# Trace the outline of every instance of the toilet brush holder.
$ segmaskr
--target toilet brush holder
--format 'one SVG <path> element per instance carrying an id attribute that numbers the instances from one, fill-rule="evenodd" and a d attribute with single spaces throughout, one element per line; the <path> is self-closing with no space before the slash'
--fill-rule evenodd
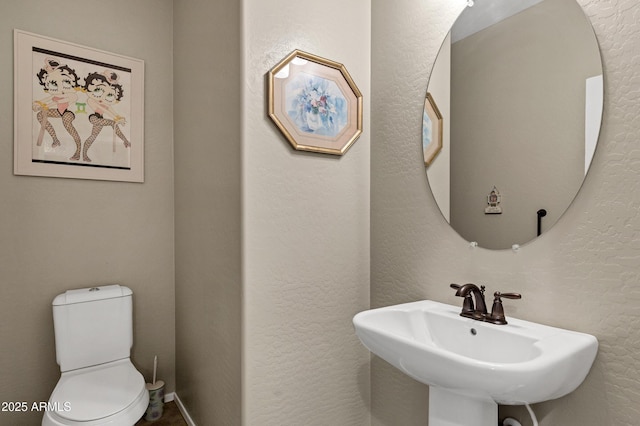
<path id="1" fill-rule="evenodd" d="M 159 419 L 163 413 L 164 397 L 165 383 L 161 380 L 159 380 L 154 383 L 146 383 L 146 388 L 149 393 L 149 404 L 145 416 L 145 420 L 149 421 L 153 421 Z"/>

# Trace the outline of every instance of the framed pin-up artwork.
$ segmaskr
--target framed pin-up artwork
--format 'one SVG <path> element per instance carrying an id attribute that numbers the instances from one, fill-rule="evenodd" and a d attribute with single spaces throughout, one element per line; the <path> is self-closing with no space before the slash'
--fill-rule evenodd
<path id="1" fill-rule="evenodd" d="M 295 50 L 275 66 L 268 74 L 268 112 L 269 116 L 294 149 L 334 155 L 343 155 L 354 143 L 362 133 L 363 97 L 344 65 L 306 52 Z"/>
<path id="2" fill-rule="evenodd" d="M 137 182 L 144 182 L 144 61 L 18 30 L 14 30 L 14 174 L 70 178 Z"/>
<path id="3" fill-rule="evenodd" d="M 433 161 L 442 149 L 443 145 L 443 121 L 442 116 L 431 94 L 427 93 L 424 106 L 423 115 L 422 133 L 423 153 L 425 166 L 429 166 Z"/>

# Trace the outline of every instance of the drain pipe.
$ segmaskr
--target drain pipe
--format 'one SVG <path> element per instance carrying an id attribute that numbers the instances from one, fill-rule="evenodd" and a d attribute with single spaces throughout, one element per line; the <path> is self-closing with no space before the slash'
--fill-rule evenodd
<path id="1" fill-rule="evenodd" d="M 528 411 L 534 426 L 538 426 L 538 422 L 534 412 L 533 411 L 529 404 L 525 404 L 525 408 L 526 407 Z"/>

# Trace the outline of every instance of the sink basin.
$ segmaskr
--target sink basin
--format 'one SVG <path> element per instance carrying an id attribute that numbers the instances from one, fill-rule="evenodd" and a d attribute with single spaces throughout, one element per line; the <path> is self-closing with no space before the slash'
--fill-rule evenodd
<path id="1" fill-rule="evenodd" d="M 426 300 L 364 311 L 356 315 L 353 321 L 358 338 L 370 351 L 411 377 L 430 386 L 430 426 L 460 424 L 497 425 L 497 403 L 514 405 L 535 403 L 561 397 L 573 391 L 581 384 L 588 373 L 597 353 L 598 343 L 594 336 L 511 318 L 507 325 L 496 325 L 458 316 L 462 308 L 433 301 Z M 453 398 L 457 399 L 451 410 L 460 411 L 460 397 L 481 404 L 474 411 L 483 411 L 485 420 L 443 419 L 432 419 L 432 410 L 445 411 L 450 409 L 442 406 Z"/>

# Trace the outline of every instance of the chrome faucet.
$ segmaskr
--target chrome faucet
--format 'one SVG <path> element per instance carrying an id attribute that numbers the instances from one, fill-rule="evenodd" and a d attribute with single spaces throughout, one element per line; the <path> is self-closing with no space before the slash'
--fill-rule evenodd
<path id="1" fill-rule="evenodd" d="M 485 286 L 481 285 L 479 289 L 477 285 L 470 283 L 462 285 L 456 284 L 451 284 L 450 287 L 457 290 L 455 296 L 464 297 L 463 307 L 460 316 L 501 325 L 507 324 L 501 298 L 516 299 L 521 299 L 520 293 L 507 293 L 495 292 L 491 314 L 487 313 L 486 303 L 484 295 L 485 290 Z"/>

